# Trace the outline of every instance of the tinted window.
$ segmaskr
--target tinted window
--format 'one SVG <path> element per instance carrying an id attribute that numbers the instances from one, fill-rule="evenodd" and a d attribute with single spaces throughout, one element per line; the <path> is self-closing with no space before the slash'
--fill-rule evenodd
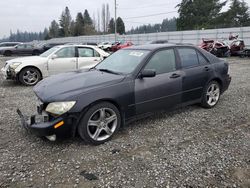
<path id="1" fill-rule="evenodd" d="M 94 57 L 94 50 L 90 48 L 78 48 L 79 56 L 80 57 Z"/>
<path id="2" fill-rule="evenodd" d="M 58 51 L 56 54 L 58 58 L 68 58 L 75 57 L 75 48 L 73 47 L 67 47 L 65 48 L 64 48 Z"/>
<path id="3" fill-rule="evenodd" d="M 191 67 L 199 65 L 199 64 L 196 51 L 195 49 L 187 48 L 182 48 L 178 49 L 178 51 L 180 56 L 181 62 L 183 68 Z"/>
<path id="4" fill-rule="evenodd" d="M 21 49 L 26 47 L 26 45 L 24 44 L 20 45 L 18 45 L 17 48 Z"/>
<path id="5" fill-rule="evenodd" d="M 200 52 L 197 52 L 198 57 L 200 65 L 201 64 L 207 64 L 208 62 L 203 55 L 202 56 Z"/>
<path id="6" fill-rule="evenodd" d="M 165 50 L 155 53 L 148 63 L 144 69 L 154 69 L 156 72 L 156 74 L 166 73 L 171 72 L 176 70 L 175 59 L 175 54 L 173 49 L 168 49 L 170 50 Z"/>

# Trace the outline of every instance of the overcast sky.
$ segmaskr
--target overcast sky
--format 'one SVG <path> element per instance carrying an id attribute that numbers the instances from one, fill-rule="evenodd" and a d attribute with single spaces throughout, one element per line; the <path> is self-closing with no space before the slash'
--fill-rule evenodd
<path id="1" fill-rule="evenodd" d="M 77 12 L 82 12 L 87 8 L 92 18 L 94 13 L 97 18 L 97 12 L 98 8 L 101 12 L 102 3 L 109 3 L 110 7 L 111 17 L 114 17 L 114 0 L 6 0 L 0 0 L 0 38 L 8 36 L 11 29 L 14 33 L 18 29 L 21 31 L 40 31 L 49 26 L 51 21 L 54 19 L 58 21 L 59 17 L 66 6 L 68 6 L 71 12 L 72 17 L 75 18 Z M 156 1 L 148 0 L 117 0 L 118 8 L 118 15 L 124 19 L 125 25 L 127 30 L 134 26 L 151 23 L 160 23 L 165 18 L 171 18 L 178 15 L 175 6 L 182 1 L 180 0 L 154 0 Z M 147 15 L 156 14 L 160 13 L 169 13 L 156 16 L 140 18 L 136 18 L 126 19 L 127 18 Z M 246 0 L 247 3 L 250 4 L 250 0 Z"/>

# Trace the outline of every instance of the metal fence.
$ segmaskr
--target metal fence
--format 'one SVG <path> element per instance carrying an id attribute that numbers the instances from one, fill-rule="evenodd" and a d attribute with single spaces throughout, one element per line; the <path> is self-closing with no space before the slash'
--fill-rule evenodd
<path id="1" fill-rule="evenodd" d="M 230 32 L 234 34 L 238 34 L 240 38 L 244 40 L 246 45 L 250 47 L 250 27 L 239 27 L 235 28 L 228 28 L 218 29 L 200 30 L 183 31 L 165 32 L 161 32 L 144 34 L 118 35 L 118 41 L 130 41 L 137 45 L 146 43 L 150 41 L 157 40 L 168 40 L 169 42 L 180 43 L 188 43 L 196 45 L 201 43 L 202 38 L 205 38 L 219 40 L 224 40 L 228 39 Z M 85 36 L 73 37 L 57 38 L 51 39 L 46 42 L 51 43 L 58 43 L 60 42 L 71 43 L 96 42 L 97 43 L 107 41 L 115 41 L 115 37 L 113 33 L 108 35 L 99 35 Z"/>

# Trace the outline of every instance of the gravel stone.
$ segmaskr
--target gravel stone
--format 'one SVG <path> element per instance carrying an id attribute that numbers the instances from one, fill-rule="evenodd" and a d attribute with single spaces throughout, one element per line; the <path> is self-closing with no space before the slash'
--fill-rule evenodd
<path id="1" fill-rule="evenodd" d="M 228 58 L 232 80 L 229 90 L 223 94 L 217 106 L 212 109 L 204 109 L 197 105 L 186 107 L 170 112 L 161 112 L 129 124 L 118 133 L 111 141 L 99 146 L 87 145 L 78 138 L 67 139 L 54 142 L 39 138 L 29 133 L 20 127 L 20 121 L 16 112 L 18 107 L 27 115 L 35 114 L 36 108 L 36 98 L 31 87 L 25 87 L 14 81 L 4 81 L 1 73 L 0 76 L 0 187 L 97 187 L 122 187 L 126 188 L 135 187 L 229 187 L 250 187 L 250 58 Z M 0 70 L 4 65 L 5 61 L 12 58 L 0 57 Z"/>

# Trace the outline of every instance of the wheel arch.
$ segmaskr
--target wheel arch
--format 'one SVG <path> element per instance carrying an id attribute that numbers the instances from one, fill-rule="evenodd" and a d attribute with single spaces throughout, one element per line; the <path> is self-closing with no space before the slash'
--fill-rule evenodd
<path id="1" fill-rule="evenodd" d="M 90 104 L 83 108 L 79 115 L 79 116 L 75 125 L 73 129 L 74 129 L 73 131 L 73 135 L 74 137 L 77 133 L 77 128 L 79 125 L 79 123 L 82 118 L 88 110 L 91 107 L 99 103 L 106 102 L 113 104 L 117 108 L 120 113 L 121 119 L 121 127 L 124 127 L 125 123 L 125 117 L 123 113 L 122 114 L 122 109 L 118 102 L 113 99 L 107 98 L 101 98 L 103 99 L 99 99 L 92 102 Z"/>
<path id="2" fill-rule="evenodd" d="M 26 66 L 22 68 L 21 69 L 18 73 L 17 76 L 18 81 L 19 80 L 19 76 L 22 71 L 27 68 L 34 68 L 38 70 L 41 76 L 41 79 L 43 79 L 43 75 L 41 70 L 36 66 L 31 65 L 27 65 L 29 66 Z"/>
<path id="3" fill-rule="evenodd" d="M 219 84 L 221 91 L 223 88 L 223 84 L 222 80 L 218 77 L 216 77 L 212 79 L 207 83 L 209 83 L 213 81 L 219 82 L 217 83 Z"/>

